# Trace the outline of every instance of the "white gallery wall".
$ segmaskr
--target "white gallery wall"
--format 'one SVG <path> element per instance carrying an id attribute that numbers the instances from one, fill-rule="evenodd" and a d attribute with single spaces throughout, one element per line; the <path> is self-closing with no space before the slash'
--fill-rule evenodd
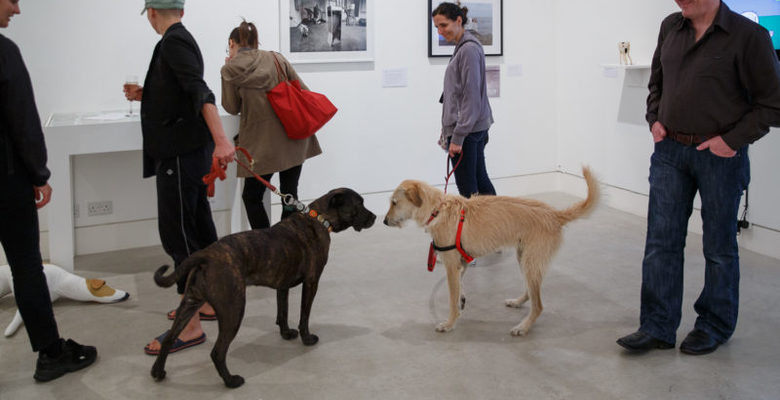
<path id="1" fill-rule="evenodd" d="M 565 172 L 577 173 L 581 164 L 590 164 L 609 187 L 605 201 L 609 205 L 642 215 L 646 215 L 649 167 L 653 144 L 644 116 L 649 70 L 605 70 L 603 64 L 618 63 L 617 41 L 630 41 L 632 58 L 636 64 L 649 64 L 655 49 L 660 23 L 665 16 L 679 10 L 673 0 L 648 1 L 638 0 L 597 0 L 586 2 L 560 0 L 555 2 L 555 22 L 557 35 L 555 44 L 557 63 L 556 127 L 559 169 Z M 780 203 L 780 180 L 776 173 L 780 164 L 777 154 L 780 149 L 780 140 L 775 129 L 750 148 L 752 179 L 750 188 L 748 219 L 755 225 L 740 236 L 740 245 L 780 259 L 780 253 L 777 244 L 780 239 L 780 213 L 776 213 L 776 205 Z M 701 232 L 701 221 L 696 210 L 689 226 L 692 231 Z"/>
<path id="2" fill-rule="evenodd" d="M 636 84 L 646 77 L 640 72 L 618 70 L 615 78 L 606 78 L 602 64 L 617 63 L 617 41 L 631 40 L 634 62 L 649 63 L 661 19 L 676 8 L 673 0 L 596 0 L 584 3 L 572 0 L 504 0 L 504 56 L 488 58 L 487 64 L 501 66 L 501 98 L 491 99 L 495 120 L 486 152 L 488 167 L 501 193 L 519 194 L 562 189 L 582 196 L 583 186 L 576 178 L 582 164 L 590 164 L 608 188 L 607 204 L 641 214 L 647 191 L 647 172 L 652 144 L 643 117 L 646 88 Z M 324 153 L 305 163 L 300 186 L 301 199 L 312 199 L 335 187 L 348 186 L 368 196 L 372 210 L 383 215 L 388 194 L 402 179 L 417 178 L 441 185 L 445 166 L 444 154 L 437 146 L 441 108 L 438 102 L 447 58 L 427 58 L 427 1 L 412 0 L 369 0 L 373 6 L 374 62 L 362 63 L 301 64 L 295 67 L 310 89 L 327 94 L 340 111 L 318 134 Z M 158 36 L 140 13 L 144 1 L 68 0 L 21 0 L 22 15 L 13 17 L 10 28 L 0 32 L 18 43 L 32 77 L 39 111 L 44 121 L 52 113 L 124 110 L 128 107 L 120 89 L 126 75 L 144 76 Z M 75 203 L 78 208 L 76 249 L 77 255 L 157 243 L 154 182 L 141 179 L 140 151 L 75 157 L 73 161 Z M 219 69 L 224 63 L 227 36 L 242 16 L 258 25 L 262 49 L 278 50 L 280 27 L 278 0 L 187 0 L 184 23 L 198 41 L 206 63 L 205 80 L 220 99 Z M 780 145 L 775 137 L 769 137 L 752 150 L 755 188 L 750 197 L 755 223 L 780 231 L 780 222 L 768 206 L 780 201 L 776 180 L 769 175 L 780 163 L 769 154 Z M 400 68 L 408 70 L 408 87 L 382 88 L 382 71 Z M 85 215 L 87 202 L 113 200 L 114 216 L 95 220 Z M 41 213 L 44 251 L 48 239 L 45 208 Z M 225 233 L 225 216 L 216 211 L 220 233 Z M 771 244 L 762 252 L 780 257 Z M 510 67 L 522 74 L 507 74 Z"/>

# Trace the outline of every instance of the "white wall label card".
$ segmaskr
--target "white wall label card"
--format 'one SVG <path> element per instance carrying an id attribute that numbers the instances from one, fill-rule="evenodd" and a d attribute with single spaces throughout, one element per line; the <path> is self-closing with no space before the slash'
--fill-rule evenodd
<path id="1" fill-rule="evenodd" d="M 386 88 L 391 87 L 408 87 L 408 68 L 397 68 L 395 69 L 386 69 L 382 71 L 382 87 Z"/>
<path id="2" fill-rule="evenodd" d="M 490 98 L 500 97 L 500 65 L 486 65 L 487 96 Z"/>

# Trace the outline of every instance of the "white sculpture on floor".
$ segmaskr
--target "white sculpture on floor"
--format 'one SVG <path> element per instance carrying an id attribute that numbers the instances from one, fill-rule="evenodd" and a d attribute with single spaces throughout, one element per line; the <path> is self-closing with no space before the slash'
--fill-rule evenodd
<path id="1" fill-rule="evenodd" d="M 114 289 L 107 285 L 102 279 L 87 279 L 71 273 L 58 266 L 50 264 L 43 264 L 52 303 L 61 297 L 79 301 L 93 301 L 103 303 L 111 303 L 120 302 L 129 298 L 129 294 L 123 291 Z M 14 291 L 10 267 L 4 264 L 0 269 L 0 298 Z M 5 337 L 13 335 L 23 322 L 18 309 L 13 319 L 4 332 Z"/>
<path id="2" fill-rule="evenodd" d="M 626 41 L 620 41 L 618 45 L 620 56 L 620 65 L 633 65 L 633 62 L 630 56 L 630 42 Z"/>

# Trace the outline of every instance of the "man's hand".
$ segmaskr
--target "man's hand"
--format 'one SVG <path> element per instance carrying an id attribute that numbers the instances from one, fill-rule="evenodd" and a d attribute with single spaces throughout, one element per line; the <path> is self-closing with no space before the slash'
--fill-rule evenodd
<path id="1" fill-rule="evenodd" d="M 717 156 L 725 158 L 730 158 L 736 156 L 736 151 L 730 148 L 724 141 L 721 136 L 716 136 L 698 145 L 696 150 L 704 150 L 709 149 L 711 153 Z"/>
<path id="2" fill-rule="evenodd" d="M 667 132 L 665 128 L 660 122 L 656 121 L 652 126 L 651 128 L 651 132 L 653 137 L 654 143 L 657 143 L 662 141 L 667 136 Z"/>
<path id="3" fill-rule="evenodd" d="M 221 167 L 226 167 L 229 163 L 233 161 L 235 154 L 235 147 L 226 140 L 216 144 L 213 154 L 213 157 L 217 158 L 219 162 Z"/>
<path id="4" fill-rule="evenodd" d="M 451 143 L 450 142 L 449 149 L 449 156 L 454 158 L 456 154 L 457 154 L 461 153 L 462 149 L 462 146 Z"/>
<path id="5" fill-rule="evenodd" d="M 141 101 L 142 99 L 143 89 L 140 85 L 126 84 L 123 87 L 123 89 L 125 96 L 128 101 Z"/>
<path id="6" fill-rule="evenodd" d="M 36 206 L 39 209 L 43 207 L 48 204 L 51 198 L 52 189 L 48 183 L 42 186 L 34 186 L 34 191 Z"/>

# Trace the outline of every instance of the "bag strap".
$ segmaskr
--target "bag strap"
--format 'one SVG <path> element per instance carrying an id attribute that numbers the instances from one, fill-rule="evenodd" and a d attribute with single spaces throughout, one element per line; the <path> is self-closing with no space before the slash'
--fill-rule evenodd
<path id="1" fill-rule="evenodd" d="M 271 53 L 274 59 L 275 65 L 276 65 L 277 73 L 279 77 L 282 82 L 287 81 L 289 80 L 285 73 L 283 71 L 277 57 L 276 58 L 276 53 L 272 51 Z"/>
<path id="2" fill-rule="evenodd" d="M 460 48 L 464 45 L 469 42 L 472 42 L 478 45 L 480 45 L 480 43 L 476 40 L 472 39 L 468 39 L 459 44 L 455 49 L 450 59 L 453 59 L 457 53 Z"/>

